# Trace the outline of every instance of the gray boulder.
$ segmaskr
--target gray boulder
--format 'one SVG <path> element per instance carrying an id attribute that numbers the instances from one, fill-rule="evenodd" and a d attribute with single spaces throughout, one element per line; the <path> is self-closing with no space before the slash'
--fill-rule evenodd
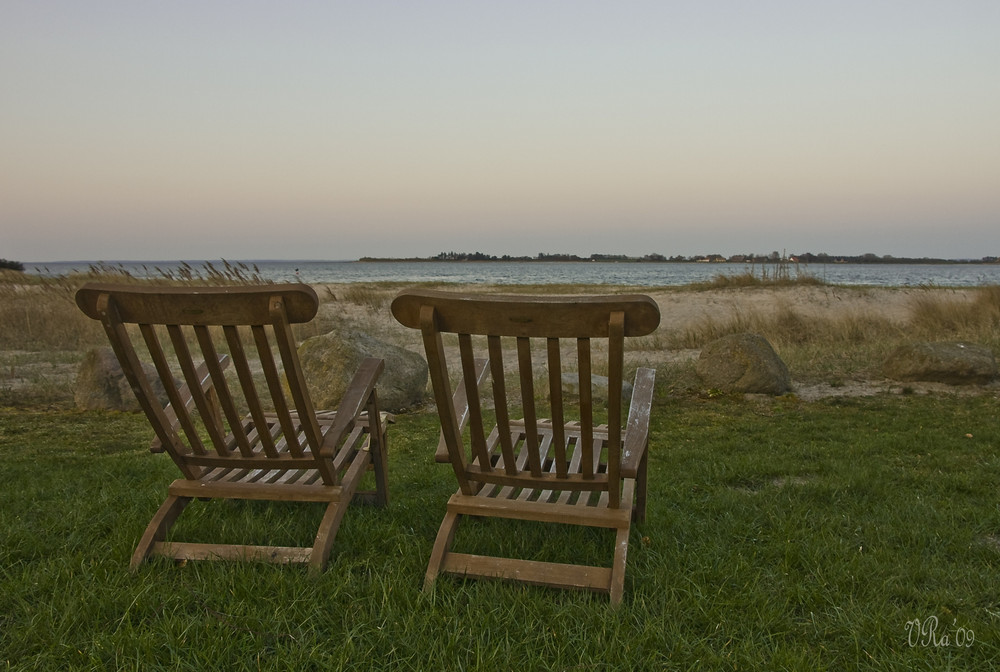
<path id="1" fill-rule="evenodd" d="M 299 346 L 298 353 L 309 390 L 316 408 L 332 410 L 336 409 L 349 383 L 364 357 L 376 357 L 385 361 L 385 367 L 376 387 L 381 411 L 400 412 L 420 406 L 423 402 L 428 379 L 428 365 L 422 357 L 405 349 L 385 342 L 361 332 L 336 330 L 304 341 Z"/>
<path id="2" fill-rule="evenodd" d="M 791 388 L 791 380 L 788 368 L 778 356 L 768 341 L 760 335 L 746 333 L 728 335 L 710 343 L 703 348 L 696 364 L 696 371 L 706 385 L 725 392 L 758 393 L 777 395 L 787 393 Z"/>
<path id="3" fill-rule="evenodd" d="M 117 358 L 110 346 L 90 350 L 85 353 L 78 370 L 74 392 L 74 400 L 77 407 L 86 410 L 110 410 L 135 411 L 141 409 L 127 381 Z M 167 404 L 167 397 L 151 363 L 143 363 L 143 368 L 161 405 Z"/>
<path id="4" fill-rule="evenodd" d="M 998 376 L 998 368 L 996 360 L 991 350 L 984 346 L 961 342 L 938 342 L 934 343 L 919 343 L 900 346 L 888 358 L 883 367 L 884 374 L 891 379 L 901 381 L 939 382 L 955 385 L 967 385 L 986 384 Z"/>

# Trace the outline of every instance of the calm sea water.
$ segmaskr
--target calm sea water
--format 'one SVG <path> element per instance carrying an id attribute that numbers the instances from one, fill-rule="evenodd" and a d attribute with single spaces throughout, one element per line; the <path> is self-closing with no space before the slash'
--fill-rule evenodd
<path id="1" fill-rule="evenodd" d="M 744 264 L 713 263 L 516 262 L 386 262 L 328 261 L 261 261 L 228 262 L 243 267 L 243 272 L 278 282 L 299 280 L 306 283 L 437 282 L 468 284 L 602 284 L 626 286 L 674 286 L 710 280 L 719 275 L 738 275 L 750 271 L 751 267 Z M 1000 264 L 814 264 L 793 266 L 789 272 L 809 274 L 832 284 L 882 286 L 976 286 L 1000 283 Z M 101 264 L 122 269 L 136 277 L 161 277 L 165 272 L 176 273 L 182 262 L 154 262 L 114 261 Z M 24 263 L 25 269 L 33 273 L 52 276 L 85 271 L 95 262 Z M 194 271 L 204 275 L 209 262 L 217 270 L 224 270 L 223 261 L 186 261 Z M 767 273 L 774 273 L 773 266 L 767 266 Z M 759 274 L 762 267 L 758 265 L 753 270 Z"/>

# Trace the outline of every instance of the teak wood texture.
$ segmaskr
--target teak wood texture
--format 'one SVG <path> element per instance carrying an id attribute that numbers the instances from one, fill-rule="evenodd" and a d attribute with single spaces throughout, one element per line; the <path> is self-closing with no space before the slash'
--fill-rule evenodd
<path id="1" fill-rule="evenodd" d="M 290 324 L 309 322 L 318 310 L 318 299 L 310 287 L 296 284 L 249 287 L 163 287 L 90 283 L 79 290 L 75 301 L 88 317 L 101 321 L 125 375 L 155 433 L 151 451 L 168 453 L 184 476 L 170 484 L 167 497 L 144 532 L 130 563 L 134 571 L 150 554 L 180 559 L 251 559 L 281 563 L 308 563 L 313 572 L 325 568 L 342 517 L 353 498 L 384 506 L 388 501 L 385 416 L 379 413 L 375 385 L 383 369 L 382 359 L 364 359 L 336 411 L 315 411 L 305 384 Z M 253 499 L 327 503 L 326 510 L 312 547 L 288 547 L 166 541 L 167 533 L 192 498 Z M 374 471 L 375 489 L 363 492 L 357 489 L 366 471 Z"/>
<path id="2" fill-rule="evenodd" d="M 440 572 L 475 578 L 501 578 L 545 585 L 607 592 L 615 605 L 622 599 L 630 525 L 645 516 L 648 435 L 655 371 L 640 367 L 636 373 L 626 421 L 622 423 L 624 338 L 649 334 L 657 328 L 660 317 L 656 302 L 642 295 L 549 297 L 464 294 L 434 291 L 404 291 L 393 300 L 392 313 L 401 324 L 421 331 L 442 429 L 437 458 L 451 464 L 460 487 L 448 502 L 446 515 L 439 529 L 425 577 L 425 589 L 431 588 Z M 452 544 L 461 516 L 497 517 L 614 529 L 615 533 L 612 567 L 598 567 L 452 552 Z M 597 375 L 607 375 L 606 405 L 597 404 L 593 386 Z M 578 390 L 566 392 L 567 376 Z M 457 340 L 457 352 L 444 344 Z M 504 370 L 508 360 L 515 372 Z M 512 419 L 520 406 L 521 419 Z"/>

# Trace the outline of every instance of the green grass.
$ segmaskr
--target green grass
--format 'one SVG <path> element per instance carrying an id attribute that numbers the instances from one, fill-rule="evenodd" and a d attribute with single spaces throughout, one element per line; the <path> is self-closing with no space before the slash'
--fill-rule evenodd
<path id="1" fill-rule="evenodd" d="M 605 596 L 493 582 L 465 582 L 444 576 L 430 595 L 420 591 L 426 560 L 454 479 L 446 466 L 432 463 L 437 428 L 434 415 L 404 415 L 390 428 L 392 501 L 387 509 L 357 506 L 348 510 L 326 573 L 312 580 L 303 568 L 246 563 L 149 562 L 134 576 L 126 568 L 135 543 L 177 472 L 166 457 L 145 451 L 151 432 L 140 415 L 114 413 L 12 410 L 0 412 L 0 665 L 13 669 L 315 669 L 545 669 L 559 670 L 692 669 L 925 669 L 993 669 L 1000 651 L 1000 408 L 995 397 L 936 397 L 912 395 L 802 402 L 787 398 L 762 401 L 660 397 L 653 412 L 649 520 L 633 528 L 623 605 L 613 610 Z M 187 539 L 309 544 L 322 510 L 312 505 L 196 501 L 175 529 Z M 525 557 L 603 561 L 612 540 L 600 531 L 471 521 L 459 529 L 458 546 L 482 551 L 497 548 Z M 911 624 L 938 619 L 936 646 L 915 635 Z M 956 646 L 958 632 L 975 634 L 972 646 Z"/>

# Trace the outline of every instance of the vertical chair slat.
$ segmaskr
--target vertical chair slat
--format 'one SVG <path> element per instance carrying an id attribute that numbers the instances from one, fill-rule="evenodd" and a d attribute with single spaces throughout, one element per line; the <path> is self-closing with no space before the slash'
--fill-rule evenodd
<path id="1" fill-rule="evenodd" d="M 274 407 L 274 411 L 282 430 L 281 434 L 289 453 L 297 458 L 303 455 L 302 449 L 296 437 L 297 433 L 297 427 L 290 414 L 283 390 L 283 385 L 278 372 L 266 331 L 263 325 L 252 325 L 252 329 L 259 360 Z M 281 444 L 275 447 L 281 453 Z"/>
<path id="2" fill-rule="evenodd" d="M 511 429 L 506 390 L 501 337 L 490 335 L 487 340 L 495 410 L 501 450 L 505 471 L 509 475 L 515 475 L 517 470 L 511 435 Z"/>
<path id="3" fill-rule="evenodd" d="M 553 431 L 552 445 L 557 477 L 564 479 L 567 475 L 567 468 L 562 387 L 562 372 L 560 342 L 558 338 L 548 338 L 547 342 L 550 397 Z"/>
<path id="4" fill-rule="evenodd" d="M 318 454 L 322 441 L 321 433 L 311 400 L 307 392 L 304 377 L 294 344 L 294 340 L 285 310 L 284 302 L 279 295 L 270 299 L 270 308 L 273 331 L 293 401 L 304 436 L 313 454 Z"/>
<path id="5" fill-rule="evenodd" d="M 525 448 L 528 452 L 528 465 L 532 476 L 540 476 L 542 472 L 539 451 L 539 438 L 534 391 L 533 369 L 531 358 L 531 348 L 530 339 L 520 336 L 516 340 L 521 387 L 522 403 L 525 425 Z"/>
<path id="6" fill-rule="evenodd" d="M 451 463 L 462 493 L 469 495 L 473 494 L 473 490 L 466 475 L 466 457 L 461 440 L 457 416 L 455 412 L 452 400 L 453 395 L 441 335 L 436 326 L 435 312 L 433 306 L 423 306 L 420 312 L 420 328 L 428 361 L 428 368 L 442 425 L 442 434 L 446 443 Z"/>
<path id="7" fill-rule="evenodd" d="M 620 504 L 620 470 L 622 415 L 622 400 L 621 396 L 623 383 L 624 351 L 624 312 L 616 311 L 611 314 L 609 325 L 608 358 L 608 439 L 607 443 L 608 457 L 608 493 L 611 506 L 617 508 Z"/>
<path id="8" fill-rule="evenodd" d="M 247 404 L 255 429 L 254 433 L 248 436 L 249 440 L 258 442 L 267 456 L 272 458 L 278 455 L 267 419 L 259 398 L 245 350 L 241 342 L 239 330 L 234 326 L 224 326 L 224 333 L 229 349 L 231 358 Z"/>
<path id="9" fill-rule="evenodd" d="M 478 462 L 481 469 L 486 472 L 493 471 L 486 445 L 486 439 L 481 407 L 476 370 L 475 357 L 472 345 L 472 340 L 470 334 L 458 334 L 464 385 L 469 412 L 470 441 L 472 449 L 472 455 Z"/>
<path id="10" fill-rule="evenodd" d="M 212 442 L 217 454 L 224 457 L 229 456 L 231 452 L 226 440 L 226 432 L 221 419 L 202 388 L 190 350 L 187 344 L 184 332 L 179 325 L 167 325 L 167 330 L 175 355 L 204 426 Z"/>
<path id="11" fill-rule="evenodd" d="M 139 329 L 159 377 L 163 384 L 168 400 L 180 426 L 186 437 L 193 453 L 203 455 L 208 453 L 195 427 L 187 406 L 181 397 L 180 390 L 167 361 L 155 329 L 151 324 L 140 324 Z M 180 441 L 171 442 L 175 447 L 180 448 Z"/>
<path id="12" fill-rule="evenodd" d="M 253 456 L 253 450 L 242 421 L 242 415 L 236 407 L 230 390 L 219 362 L 218 355 L 209 329 L 204 326 L 195 326 L 194 330 L 221 409 L 229 426 L 229 431 L 239 450 L 240 454 L 249 457 Z"/>
<path id="13" fill-rule="evenodd" d="M 579 384 L 580 392 L 581 440 L 580 444 L 582 473 L 584 478 L 589 479 L 594 478 L 593 457 L 593 434 L 594 424 L 593 417 L 591 347 L 590 338 L 578 338 L 577 343 Z"/>

